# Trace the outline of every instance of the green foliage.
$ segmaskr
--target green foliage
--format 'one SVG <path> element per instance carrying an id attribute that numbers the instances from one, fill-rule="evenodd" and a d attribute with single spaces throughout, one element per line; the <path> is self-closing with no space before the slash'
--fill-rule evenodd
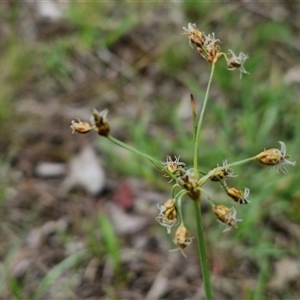
<path id="1" fill-rule="evenodd" d="M 21 284 L 19 284 L 17 280 L 14 278 L 12 277 L 8 279 L 9 286 L 10 284 L 9 288 L 14 298 L 14 299 L 19 300 L 23 299 L 22 298 L 22 289 Z"/>
<path id="2" fill-rule="evenodd" d="M 62 78 L 67 78 L 70 74 L 72 70 L 71 64 L 69 61 L 69 54 L 70 56 L 72 50 L 72 46 L 69 41 L 59 40 L 58 40 L 52 44 L 51 47 L 46 47 L 44 51 L 43 52 L 43 59 L 45 66 L 45 71 L 54 74 L 59 77 Z"/>
<path id="3" fill-rule="evenodd" d="M 86 259 L 87 255 L 88 254 L 86 250 L 81 250 L 69 256 L 53 267 L 46 275 L 41 281 L 39 285 L 36 290 L 35 294 L 33 298 L 37 300 L 42 298 L 47 292 L 50 288 L 50 287 L 54 285 L 55 281 L 64 273 L 79 265 Z"/>
<path id="4" fill-rule="evenodd" d="M 256 33 L 256 42 L 262 46 L 268 46 L 273 45 L 269 43 L 271 42 L 282 42 L 286 41 L 291 40 L 292 36 L 292 34 L 289 28 L 283 24 L 278 22 L 270 21 L 271 22 L 266 22 L 262 23 L 255 29 Z"/>
<path id="5" fill-rule="evenodd" d="M 212 12 L 212 11 L 215 6 L 215 5 L 205 1 L 186 1 L 182 2 L 182 8 L 185 12 L 187 19 L 192 20 L 192 24 L 193 23 L 199 20 L 205 20 L 205 16 Z"/>
<path id="6" fill-rule="evenodd" d="M 137 20 L 135 16 L 131 15 L 126 15 L 122 20 L 121 18 L 121 22 L 118 22 L 115 27 L 110 33 L 106 35 L 105 42 L 108 47 L 114 44 L 131 29 L 137 24 Z"/>
<path id="7" fill-rule="evenodd" d="M 88 50 L 92 48 L 96 44 L 101 45 L 104 40 L 103 34 L 100 28 L 105 22 L 105 15 L 102 9 L 104 8 L 105 4 L 102 2 L 95 1 L 97 2 L 87 3 L 82 2 L 80 3 L 73 3 L 68 11 L 68 15 L 69 19 L 75 27 L 75 32 L 74 36 L 80 45 L 82 47 Z M 88 18 L 85 16 L 89 16 Z"/>
<path id="8" fill-rule="evenodd" d="M 117 274 L 120 269 L 121 265 L 120 250 L 120 245 L 112 224 L 108 217 L 103 214 L 98 215 L 98 220 L 99 228 L 100 228 L 103 240 L 103 245 L 105 248 L 107 254 L 110 258 L 112 262 L 114 270 Z"/>
<path id="9" fill-rule="evenodd" d="M 75 25 L 75 32 L 74 37 L 79 40 L 81 46 L 87 50 L 89 50 L 97 46 L 104 46 L 108 47 L 115 43 L 135 25 L 137 24 L 137 16 L 129 12 L 121 9 L 123 3 L 120 3 L 120 7 L 119 13 L 124 14 L 115 21 L 109 15 L 113 15 L 114 9 L 113 3 L 97 1 L 92 3 L 73 3 L 68 13 L 70 21 Z"/>
<path id="10" fill-rule="evenodd" d="M 14 38 L 7 42 L 5 55 L 0 56 L 0 63 L 2 69 L 0 73 L 0 83 L 1 87 L 0 92 L 0 122 L 2 130 L 0 131 L 2 136 L 7 134 L 7 128 L 12 125 L 9 121 L 10 118 L 13 113 L 13 106 L 16 88 L 17 90 L 23 82 L 27 75 L 29 66 L 32 60 L 32 57 L 29 49 L 23 50 L 19 40 Z"/>
<path id="11" fill-rule="evenodd" d="M 184 65 L 185 66 L 188 60 L 188 56 L 182 44 L 175 48 L 172 44 L 159 58 L 159 62 L 158 62 L 162 70 L 163 71 L 169 74 L 171 74 L 174 72 L 179 72 L 184 69 Z"/>

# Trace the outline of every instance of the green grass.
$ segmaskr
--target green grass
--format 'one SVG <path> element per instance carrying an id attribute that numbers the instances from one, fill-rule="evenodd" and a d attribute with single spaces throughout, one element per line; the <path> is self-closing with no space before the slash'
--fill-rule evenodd
<path id="1" fill-rule="evenodd" d="M 220 6 L 206 2 L 188 2 L 180 4 L 184 24 L 170 28 L 170 37 L 156 39 L 142 46 L 153 54 L 152 44 L 165 50 L 154 57 L 143 70 L 137 70 L 129 80 L 121 73 L 116 76 L 120 82 L 116 90 L 108 90 L 116 84 L 104 76 L 99 79 L 107 83 L 108 89 L 100 95 L 100 106 L 107 102 L 113 108 L 108 117 L 112 122 L 115 118 L 119 120 L 112 132 L 133 146 L 164 162 L 166 155 L 179 155 L 187 163 L 192 163 L 192 129 L 183 124 L 177 114 L 183 92 L 193 93 L 199 109 L 203 99 L 206 80 L 209 68 L 189 45 L 185 35 L 180 36 L 182 26 L 186 27 L 188 22 L 196 23 L 206 33 L 215 32 L 222 42 L 221 46 L 224 51 L 231 49 L 248 53 L 250 57 L 245 66 L 250 73 L 239 80 L 239 73 L 226 71 L 225 61 L 217 66 L 210 99 L 204 121 L 200 160 L 201 168 L 206 171 L 220 163 L 226 158 L 231 162 L 251 156 L 266 148 L 279 147 L 277 141 L 285 141 L 292 160 L 299 160 L 300 110 L 297 87 L 285 82 L 285 76 L 288 70 L 299 64 L 297 54 L 290 44 L 296 36 L 292 24 L 258 19 L 249 24 L 241 21 L 236 10 L 227 5 Z M 0 62 L 2 67 L 0 78 L 0 132 L 4 145 L 17 144 L 21 139 L 13 129 L 23 127 L 23 121 L 30 122 L 31 115 L 19 117 L 15 113 L 22 103 L 23 98 L 35 96 L 33 89 L 41 100 L 48 95 L 65 97 L 56 82 L 71 90 L 74 86 L 74 73 L 76 69 L 74 54 L 84 56 L 94 55 L 98 49 L 107 49 L 122 58 L 129 35 L 137 32 L 150 21 L 142 19 L 154 7 L 134 4 L 119 3 L 94 2 L 86 4 L 72 4 L 67 13 L 67 20 L 71 23 L 72 31 L 64 38 L 56 38 L 49 42 L 24 42 L 20 33 L 5 36 L 6 50 L 1 52 Z M 207 234 L 209 244 L 212 249 L 215 242 L 230 239 L 233 248 L 241 245 L 247 249 L 241 258 L 234 259 L 234 267 L 238 268 L 240 260 L 249 259 L 257 268 L 252 271 L 253 279 L 258 281 L 257 287 L 244 289 L 245 299 L 262 299 L 268 294 L 268 282 L 271 278 L 275 262 L 285 256 L 298 256 L 295 243 L 290 250 L 275 243 L 279 234 L 271 223 L 283 216 L 293 224 L 299 224 L 300 196 L 298 185 L 300 175 L 297 168 L 288 167 L 289 175 L 277 175 L 269 168 L 255 162 L 236 169 L 238 176 L 231 183 L 242 189 L 245 185 L 251 189 L 251 204 L 242 207 L 236 205 L 239 217 L 244 220 L 236 231 L 231 231 L 229 235 L 221 234 L 222 228 L 210 213 L 205 214 L 205 223 L 211 234 Z M 132 176 L 142 177 L 156 189 L 168 190 L 167 179 L 160 176 L 151 164 L 101 139 L 98 146 L 105 159 L 105 166 L 110 172 L 123 177 Z M 96 222 L 91 220 L 87 227 L 100 229 L 103 235 L 103 245 L 97 250 L 97 240 L 87 234 L 90 255 L 109 255 L 116 271 L 120 269 L 120 250 L 122 246 L 114 232 L 111 223 L 105 215 L 101 215 Z M 79 252 L 62 261 L 52 268 L 37 287 L 35 298 L 43 297 L 54 281 L 69 269 L 74 270 L 84 261 L 86 254 Z M 143 98 L 143 85 L 134 87 L 136 98 L 127 99 L 125 88 L 141 84 L 148 78 L 156 84 L 154 91 L 147 100 Z M 134 100 L 141 109 L 141 113 L 130 119 L 117 114 Z M 12 278 L 9 282 L 10 296 L 23 299 L 22 284 Z M 231 204 L 218 185 L 211 185 L 213 200 Z M 11 31 L 17 24 L 19 7 L 12 7 L 6 21 Z M 288 286 L 278 293 L 282 297 L 294 297 L 292 289 Z M 0 210 L 5 210 L 5 187 L 1 186 Z M 125 99 L 109 102 L 108 92 L 115 92 L 119 98 L 124 94 Z M 148 39 L 154 39 L 149 25 L 148 31 L 140 31 Z M 9 218 L 5 214 L 1 226 L 8 226 Z M 109 77 L 115 71 L 104 65 Z M 74 233 L 71 229 L 66 233 L 71 240 Z M 160 20 L 161 29 L 168 20 Z M 223 18 L 222 8 L 229 10 Z M 175 9 L 158 3 L 164 9 Z M 168 81 L 168 90 L 163 83 L 164 79 Z M 241 11 L 250 18 L 250 12 Z M 88 97 L 86 104 L 94 101 Z M 35 216 L 33 221 L 39 221 L 39 217 Z"/>

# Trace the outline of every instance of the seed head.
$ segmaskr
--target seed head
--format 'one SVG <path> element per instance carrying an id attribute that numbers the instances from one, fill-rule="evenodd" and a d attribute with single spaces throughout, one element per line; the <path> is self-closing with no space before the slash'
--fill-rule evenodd
<path id="1" fill-rule="evenodd" d="M 175 155 L 175 160 L 173 161 L 171 157 L 168 154 L 166 162 L 161 163 L 167 168 L 170 173 L 175 174 L 180 172 L 186 165 L 185 163 L 179 161 L 180 156 L 176 157 Z"/>
<path id="2" fill-rule="evenodd" d="M 291 162 L 293 161 L 288 160 L 289 156 L 286 153 L 286 146 L 284 142 L 280 141 L 279 142 L 280 146 L 281 144 L 281 150 L 274 148 L 266 150 L 263 151 L 256 156 L 256 159 L 261 163 L 265 165 L 268 165 L 275 166 L 277 173 L 281 171 L 286 174 L 288 172 L 284 165 L 291 165 L 295 166 L 296 162 L 296 161 Z"/>
<path id="3" fill-rule="evenodd" d="M 234 187 L 225 187 L 225 190 L 229 197 L 230 197 L 236 202 L 240 204 L 247 204 L 251 202 L 247 199 L 250 193 L 250 192 L 249 188 L 245 188 L 244 192 Z"/>
<path id="4" fill-rule="evenodd" d="M 201 55 L 210 63 L 215 64 L 219 58 L 219 57 L 223 56 L 220 54 L 220 50 L 221 50 L 219 45 L 217 45 L 217 42 L 220 42 L 220 40 L 215 38 L 215 36 L 213 32 L 211 35 L 205 35 L 205 42 L 202 50 L 204 51 L 201 53 L 197 52 Z M 204 57 L 203 55 L 204 53 Z"/>
<path id="5" fill-rule="evenodd" d="M 238 175 L 234 175 L 234 172 L 232 168 L 225 168 L 221 170 L 217 170 L 217 169 L 219 166 L 218 164 L 217 168 L 215 168 L 209 171 L 208 174 L 211 174 L 210 180 L 213 181 L 220 181 L 220 180 L 232 178 L 237 176 Z M 224 160 L 223 163 L 223 167 L 227 166 L 227 160 Z"/>
<path id="6" fill-rule="evenodd" d="M 187 194 L 192 200 L 197 200 L 199 199 L 201 194 L 200 190 L 200 186 L 198 181 L 194 176 L 194 169 L 190 169 L 188 170 L 184 170 L 182 171 L 178 180 L 178 182 L 182 187 L 188 191 Z"/>
<path id="7" fill-rule="evenodd" d="M 175 202 L 175 200 L 173 199 L 169 199 L 161 206 L 158 205 L 159 211 L 160 211 L 158 216 L 156 218 L 157 222 L 158 222 L 163 226 L 167 228 L 167 231 L 168 235 L 171 231 L 171 228 L 176 225 L 178 224 L 177 213 Z"/>
<path id="8" fill-rule="evenodd" d="M 78 118 L 77 120 L 73 120 L 72 119 L 70 128 L 72 129 L 72 133 L 76 133 L 75 132 L 83 134 L 86 133 L 90 132 L 94 127 L 89 124 L 88 122 L 82 121 Z"/>
<path id="9" fill-rule="evenodd" d="M 244 65 L 245 61 L 249 58 L 249 56 L 241 52 L 240 53 L 238 56 L 230 49 L 228 50 L 232 56 L 227 61 L 227 66 L 230 71 L 238 69 L 240 72 L 240 79 L 242 78 L 242 74 L 250 74 L 245 70 Z"/>
<path id="10" fill-rule="evenodd" d="M 219 220 L 223 223 L 227 225 L 223 232 L 229 231 L 231 228 L 232 227 L 237 227 L 237 222 L 241 222 L 243 220 L 241 219 L 237 219 L 236 214 L 236 209 L 233 207 L 230 209 L 227 207 L 223 205 L 214 205 L 212 209 L 215 214 Z"/>
<path id="11" fill-rule="evenodd" d="M 95 128 L 99 135 L 107 137 L 108 136 L 110 131 L 110 127 L 107 121 L 107 118 L 108 110 L 106 109 L 100 112 L 98 112 L 94 107 L 92 117 Z"/>
<path id="12" fill-rule="evenodd" d="M 186 34 L 188 34 L 190 42 L 191 43 L 195 44 L 196 46 L 201 48 L 203 45 L 205 41 L 205 37 L 204 33 L 203 33 L 196 28 L 196 24 L 188 23 L 188 28 L 183 27 L 185 35 Z"/>
<path id="13" fill-rule="evenodd" d="M 175 237 L 173 241 L 178 247 L 178 248 L 182 253 L 185 257 L 186 257 L 185 253 L 183 251 L 186 247 L 187 246 L 191 244 L 193 238 L 192 237 L 188 237 L 188 233 L 186 227 L 183 225 L 182 225 L 178 227 L 175 234 Z"/>
<path id="14" fill-rule="evenodd" d="M 188 34 L 189 38 L 189 42 L 195 44 L 197 47 L 197 53 L 202 56 L 205 60 L 212 64 L 215 64 L 220 57 L 222 56 L 220 52 L 220 47 L 216 43 L 221 41 L 220 40 L 215 38 L 215 37 L 214 33 L 207 35 L 197 29 L 195 24 L 190 24 L 189 22 L 187 30 L 184 26 L 183 29 L 184 29 L 186 34 Z"/>

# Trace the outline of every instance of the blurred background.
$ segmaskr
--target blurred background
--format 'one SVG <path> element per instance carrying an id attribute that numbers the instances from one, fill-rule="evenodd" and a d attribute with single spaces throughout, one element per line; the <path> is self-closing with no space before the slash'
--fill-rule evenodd
<path id="1" fill-rule="evenodd" d="M 157 204 L 162 204 L 170 198 L 171 185 L 151 164 L 97 136 L 94 132 L 85 135 L 71 134 L 70 121 L 78 118 L 88 121 L 93 109 L 108 109 L 112 135 L 162 161 L 169 155 L 179 156 L 189 166 L 192 162 L 192 128 L 190 93 L 194 95 L 199 113 L 211 67 L 190 46 L 182 28 L 191 22 L 207 34 L 214 32 L 221 41 L 221 50 L 248 53 L 250 58 L 244 66 L 249 73 L 240 80 L 238 71 L 228 72 L 225 61 L 218 62 L 202 131 L 200 166 L 205 173 L 225 159 L 231 162 L 252 156 L 267 148 L 279 147 L 278 141 L 284 141 L 292 161 L 299 162 L 300 134 L 300 39 L 300 4 L 288 1 L 264 2 L 231 1 L 223 2 L 150 2 L 96 1 L 92 2 L 40 1 L 7 1 L 0 2 L 0 144 L 1 154 L 0 179 L 0 299 L 205 299 L 195 242 L 186 251 L 187 259 L 178 252 L 168 252 L 176 247 L 172 242 L 174 233 L 169 235 L 154 219 L 158 214 Z M 288 168 L 289 174 L 277 174 L 273 168 L 253 163 L 235 168 L 236 177 L 230 183 L 241 189 L 249 187 L 251 204 L 242 206 L 231 202 L 217 183 L 207 184 L 207 190 L 215 203 L 235 206 L 242 220 L 238 229 L 223 233 L 224 226 L 218 223 L 209 206 L 203 201 L 204 230 L 215 299 L 299 299 L 300 291 L 300 194 L 298 165 Z M 184 214 L 190 236 L 195 235 L 193 204 L 186 200 Z"/>

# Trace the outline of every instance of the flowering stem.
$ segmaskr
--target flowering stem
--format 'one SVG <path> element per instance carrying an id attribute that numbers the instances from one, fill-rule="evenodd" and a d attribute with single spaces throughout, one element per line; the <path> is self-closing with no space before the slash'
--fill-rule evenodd
<path id="1" fill-rule="evenodd" d="M 195 136 L 194 153 L 194 176 L 197 180 L 198 176 L 199 178 L 198 165 L 199 148 L 200 132 L 201 126 L 202 124 L 208 98 L 209 93 L 211 85 L 214 72 L 215 66 L 216 65 L 212 64 L 211 72 L 205 95 L 205 96 L 198 123 Z"/>
<path id="2" fill-rule="evenodd" d="M 196 136 L 197 126 L 197 122 L 196 105 L 195 100 L 192 94 L 191 95 L 191 106 L 192 110 L 193 124 L 193 140 L 195 143 Z"/>
<path id="3" fill-rule="evenodd" d="M 203 232 L 202 225 L 201 209 L 200 204 L 200 199 L 194 201 L 196 217 L 197 229 L 198 250 L 199 257 L 201 265 L 202 275 L 204 284 L 204 288 L 206 297 L 206 300 L 213 300 L 212 295 L 210 282 L 209 273 L 207 265 L 207 259 L 205 245 Z"/>
<path id="4" fill-rule="evenodd" d="M 256 156 L 248 158 L 232 163 L 228 164 L 227 163 L 226 167 L 230 167 L 243 164 L 247 163 L 256 159 Z"/>
<path id="5" fill-rule="evenodd" d="M 256 156 L 252 157 L 242 160 L 229 164 L 227 164 L 224 166 L 222 166 L 215 168 L 215 170 L 214 174 L 210 173 L 205 176 L 202 177 L 199 181 L 199 185 L 201 186 L 212 176 L 219 171 L 220 171 L 229 167 L 230 167 L 247 163 L 256 159 Z"/>
<path id="6" fill-rule="evenodd" d="M 110 135 L 107 138 L 112 142 L 123 148 L 124 148 L 141 156 L 149 160 L 153 163 L 159 165 L 161 165 L 161 163 L 157 160 L 149 155 L 146 154 L 124 143 Z"/>
<path id="7" fill-rule="evenodd" d="M 107 137 L 110 141 L 127 150 L 137 154 L 147 159 L 154 164 L 157 168 L 162 169 L 172 178 L 175 180 L 176 180 L 176 178 L 172 173 L 168 171 L 168 169 L 163 166 L 161 162 L 147 154 L 144 153 L 124 143 L 110 135 L 107 136 Z"/>

